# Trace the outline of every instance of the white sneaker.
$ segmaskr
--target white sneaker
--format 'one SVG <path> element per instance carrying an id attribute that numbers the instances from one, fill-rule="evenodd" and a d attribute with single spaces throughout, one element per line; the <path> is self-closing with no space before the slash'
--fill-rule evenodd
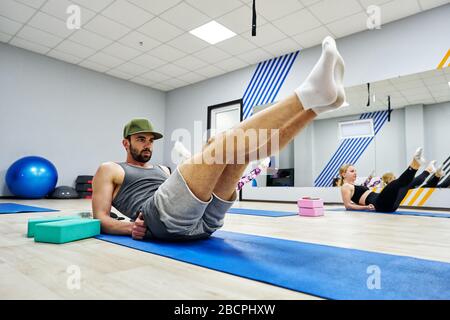
<path id="1" fill-rule="evenodd" d="M 436 176 L 443 177 L 445 175 L 445 171 L 443 169 L 444 165 L 442 164 L 436 169 L 435 174 Z"/>
<path id="2" fill-rule="evenodd" d="M 415 160 L 422 166 L 426 161 L 423 155 L 423 148 L 421 147 L 419 147 L 414 154 L 414 160 Z"/>

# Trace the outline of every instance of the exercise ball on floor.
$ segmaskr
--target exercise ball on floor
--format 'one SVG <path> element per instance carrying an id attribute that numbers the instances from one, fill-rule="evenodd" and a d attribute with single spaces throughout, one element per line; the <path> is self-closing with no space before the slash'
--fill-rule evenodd
<path id="1" fill-rule="evenodd" d="M 55 166 L 51 162 L 44 158 L 36 156 L 29 156 L 27 157 L 23 157 L 12 164 L 7 171 L 6 176 L 6 183 L 11 193 L 18 197 L 35 199 L 43 197 L 54 190 L 58 179 L 58 174 Z"/>

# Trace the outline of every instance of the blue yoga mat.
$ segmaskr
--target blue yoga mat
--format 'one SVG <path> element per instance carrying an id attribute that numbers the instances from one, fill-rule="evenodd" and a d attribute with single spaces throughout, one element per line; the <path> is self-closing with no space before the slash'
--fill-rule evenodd
<path id="1" fill-rule="evenodd" d="M 46 208 L 32 206 L 24 205 L 13 203 L 0 203 L 0 214 L 18 213 L 33 212 L 55 212 L 60 210 L 57 210 Z"/>
<path id="2" fill-rule="evenodd" d="M 450 214 L 440 213 L 418 211 L 398 210 L 392 213 L 387 213 L 371 211 L 359 210 L 348 210 L 348 211 L 344 208 L 334 208 L 330 209 L 325 209 L 328 211 L 340 211 L 345 212 L 343 211 L 352 212 L 363 212 L 367 213 L 386 214 L 403 215 L 418 216 L 433 217 L 446 218 L 450 218 Z"/>
<path id="3" fill-rule="evenodd" d="M 99 235 L 95 238 L 102 240 L 211 269 L 297 291 L 329 299 L 450 299 L 450 264 L 407 257 L 293 241 L 217 230 L 210 239 L 184 242 L 137 241 L 128 236 Z M 380 270 L 380 282 L 372 281 Z M 368 289 L 368 282 L 373 285 L 381 289 Z"/>
<path id="4" fill-rule="evenodd" d="M 235 208 L 229 208 L 228 213 L 234 214 L 251 215 L 258 216 L 275 217 L 294 216 L 298 213 L 279 211 L 258 210 L 256 209 L 236 208 Z"/>

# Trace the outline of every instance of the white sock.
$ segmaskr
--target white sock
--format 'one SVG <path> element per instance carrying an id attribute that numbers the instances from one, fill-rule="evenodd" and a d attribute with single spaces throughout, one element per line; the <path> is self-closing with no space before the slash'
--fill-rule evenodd
<path id="1" fill-rule="evenodd" d="M 344 62 L 337 49 L 336 44 L 334 39 L 328 36 L 322 41 L 322 55 L 304 82 L 295 91 L 305 110 L 312 109 L 317 114 L 338 109 L 345 101 L 345 93 L 343 85 L 343 79 L 345 67 Z"/>
<path id="2" fill-rule="evenodd" d="M 421 147 L 419 147 L 414 154 L 414 160 L 415 160 L 421 165 L 423 165 L 426 161 L 424 157 L 423 156 L 423 148 Z"/>
<path id="3" fill-rule="evenodd" d="M 429 164 L 427 168 L 427 171 L 431 172 L 429 173 L 432 174 L 436 172 L 436 166 L 435 168 L 436 160 L 432 160 Z"/>
<path id="4" fill-rule="evenodd" d="M 438 177 L 443 177 L 445 174 L 444 169 L 443 171 L 443 166 L 445 165 L 441 164 L 436 170 L 435 175 L 440 176 Z"/>
<path id="5" fill-rule="evenodd" d="M 191 152 L 189 152 L 185 146 L 179 141 L 176 141 L 174 145 L 174 146 L 173 150 L 177 152 L 179 155 L 185 159 L 189 159 L 191 156 Z"/>

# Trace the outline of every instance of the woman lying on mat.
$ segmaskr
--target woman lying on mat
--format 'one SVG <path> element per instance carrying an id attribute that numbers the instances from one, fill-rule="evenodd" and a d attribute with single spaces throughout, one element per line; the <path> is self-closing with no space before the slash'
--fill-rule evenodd
<path id="1" fill-rule="evenodd" d="M 415 179 L 415 175 L 417 171 L 425 162 L 423 155 L 423 149 L 419 148 L 415 153 L 412 161 L 407 169 L 399 178 L 392 181 L 387 184 L 380 193 L 371 192 L 366 186 L 362 186 L 354 185 L 357 176 L 355 167 L 349 164 L 344 165 L 339 169 L 341 193 L 345 208 L 348 210 L 366 210 L 382 212 L 393 212 L 397 210 L 402 200 L 410 188 L 414 188 L 421 178 L 426 177 L 431 173 L 427 170 L 434 171 L 434 163 L 432 162 L 425 172 Z M 440 176 L 442 168 L 436 172 L 435 176 Z"/>

